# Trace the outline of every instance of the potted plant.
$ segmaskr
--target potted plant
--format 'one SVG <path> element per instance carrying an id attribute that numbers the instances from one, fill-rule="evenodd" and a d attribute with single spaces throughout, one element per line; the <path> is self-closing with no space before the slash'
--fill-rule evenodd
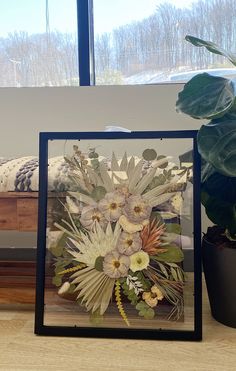
<path id="1" fill-rule="evenodd" d="M 236 163 L 236 96 L 235 81 L 230 79 L 211 75 L 207 73 L 199 73 L 185 84 L 183 89 L 179 94 L 176 106 L 178 112 L 184 113 L 196 119 L 204 119 L 209 120 L 202 125 L 198 133 L 198 149 L 202 159 L 201 199 L 208 217 L 215 226 L 209 227 L 203 238 L 203 265 L 212 314 L 215 319 L 224 324 L 236 328 L 236 291 L 235 287 L 236 279 Z M 224 50 L 215 44 L 192 36 L 186 36 L 186 40 L 198 47 L 204 47 L 212 53 L 224 56 L 236 67 L 236 56 Z"/>

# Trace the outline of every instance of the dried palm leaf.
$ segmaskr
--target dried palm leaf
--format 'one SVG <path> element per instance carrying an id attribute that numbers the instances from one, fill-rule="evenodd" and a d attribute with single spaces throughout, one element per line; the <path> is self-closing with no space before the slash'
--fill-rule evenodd
<path id="1" fill-rule="evenodd" d="M 137 165 L 136 165 L 134 169 L 130 174 L 130 176 L 128 173 L 129 181 L 129 190 L 132 194 L 133 192 L 135 187 L 137 183 L 138 183 L 142 176 L 142 174 L 143 160 L 140 160 Z"/>
<path id="2" fill-rule="evenodd" d="M 156 169 L 151 169 L 148 173 L 144 175 L 134 188 L 133 190 L 133 194 L 139 194 L 139 195 L 143 193 L 143 192 L 151 182 L 153 179 L 156 173 Z"/>
<path id="3" fill-rule="evenodd" d="M 105 166 L 102 162 L 100 162 L 99 167 L 100 174 L 102 179 L 104 188 L 108 191 L 106 192 L 110 192 L 114 191 L 114 185 L 111 179 Z"/>
<path id="4" fill-rule="evenodd" d="M 120 167 L 117 160 L 114 151 L 112 154 L 111 167 L 111 171 L 119 171 L 120 169 Z"/>
<path id="5" fill-rule="evenodd" d="M 120 171 L 127 171 L 128 163 L 127 154 L 126 151 L 121 161 L 120 166 Z"/>

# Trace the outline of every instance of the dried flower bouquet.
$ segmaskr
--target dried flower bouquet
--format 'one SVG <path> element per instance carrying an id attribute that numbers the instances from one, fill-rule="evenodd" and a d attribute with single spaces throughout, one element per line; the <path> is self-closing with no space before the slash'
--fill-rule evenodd
<path id="1" fill-rule="evenodd" d="M 132 157 L 128 158 L 126 152 L 119 161 L 113 152 L 111 160 L 100 156 L 93 148 L 84 153 L 75 145 L 73 155 L 64 159 L 70 166 L 70 178 L 74 185 L 74 191 L 68 191 L 63 206 L 66 216 L 48 233 L 48 247 L 54 258 L 55 275 L 53 281 L 62 296 L 66 293 L 73 294 L 80 305 L 84 306 L 89 313 L 91 319 L 103 316 L 112 300 L 116 301 L 118 311 L 128 327 L 130 322 L 125 310 L 124 302 L 129 302 L 136 308 L 138 315 L 150 320 L 158 313 L 159 303 L 165 301 L 172 305 L 167 318 L 177 320 L 183 315 L 183 290 L 185 275 L 181 265 L 183 254 L 178 238 L 181 232 L 179 221 L 182 202 L 182 194 L 185 189 L 188 177 L 189 169 L 180 169 L 168 160 L 171 158 L 162 155 L 158 156 L 155 149 L 144 149 L 142 158 Z"/>

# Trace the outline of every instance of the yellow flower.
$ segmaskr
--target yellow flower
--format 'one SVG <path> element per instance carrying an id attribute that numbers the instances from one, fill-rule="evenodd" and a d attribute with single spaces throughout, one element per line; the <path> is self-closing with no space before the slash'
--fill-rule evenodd
<path id="1" fill-rule="evenodd" d="M 152 286 L 152 287 L 150 292 L 144 292 L 142 295 L 143 300 L 145 300 L 146 304 L 147 304 L 151 307 L 155 307 L 158 303 L 158 301 L 163 299 L 164 297 L 162 293 L 159 288 L 156 285 Z"/>
<path id="2" fill-rule="evenodd" d="M 139 251 L 130 256 L 130 268 L 133 272 L 140 271 L 147 268 L 149 264 L 150 258 L 149 260 L 149 256 L 146 252 L 142 251 Z"/>

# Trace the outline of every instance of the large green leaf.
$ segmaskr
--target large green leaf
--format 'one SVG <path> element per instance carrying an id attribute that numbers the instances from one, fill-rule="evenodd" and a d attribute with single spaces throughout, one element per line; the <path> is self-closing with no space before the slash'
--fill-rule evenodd
<path id="1" fill-rule="evenodd" d="M 223 115 L 230 110 L 233 105 L 235 97 L 233 84 L 230 80 L 220 77 L 212 76 L 207 73 L 202 73 L 195 76 L 185 84 L 184 89 L 179 93 L 176 108 L 178 112 L 182 112 L 196 119 L 212 119 Z"/>
<path id="2" fill-rule="evenodd" d="M 232 203 L 236 203 L 236 177 L 231 177 L 225 176 L 217 172 L 214 172 L 214 173 L 210 175 L 206 181 L 202 184 L 202 191 L 206 191 L 208 195 L 215 197 L 223 201 Z M 225 190 L 227 191 L 222 191 Z"/>
<path id="3" fill-rule="evenodd" d="M 178 246 L 171 245 L 169 246 L 164 246 L 165 249 L 167 249 L 167 251 L 159 254 L 155 256 L 153 256 L 154 259 L 163 262 L 174 263 L 178 263 L 182 261 L 183 261 L 184 257 L 183 252 Z"/>
<path id="4" fill-rule="evenodd" d="M 229 230 L 230 234 L 235 235 L 236 233 L 236 203 L 232 203 L 223 201 L 214 197 L 209 197 L 205 204 L 206 213 L 210 220 L 214 223 L 220 226 Z"/>
<path id="5" fill-rule="evenodd" d="M 227 176 L 234 177 L 236 176 L 236 120 L 227 119 L 219 123 L 214 120 L 208 124 L 202 126 L 198 133 L 198 148 L 200 153 L 204 160 L 208 162 L 220 173 Z"/>
<path id="6" fill-rule="evenodd" d="M 185 39 L 189 42 L 195 46 L 200 47 L 204 47 L 209 51 L 212 53 L 224 56 L 234 65 L 236 66 L 236 55 L 233 54 L 225 50 L 216 44 L 212 42 L 201 39 L 190 35 L 186 35 Z"/>

